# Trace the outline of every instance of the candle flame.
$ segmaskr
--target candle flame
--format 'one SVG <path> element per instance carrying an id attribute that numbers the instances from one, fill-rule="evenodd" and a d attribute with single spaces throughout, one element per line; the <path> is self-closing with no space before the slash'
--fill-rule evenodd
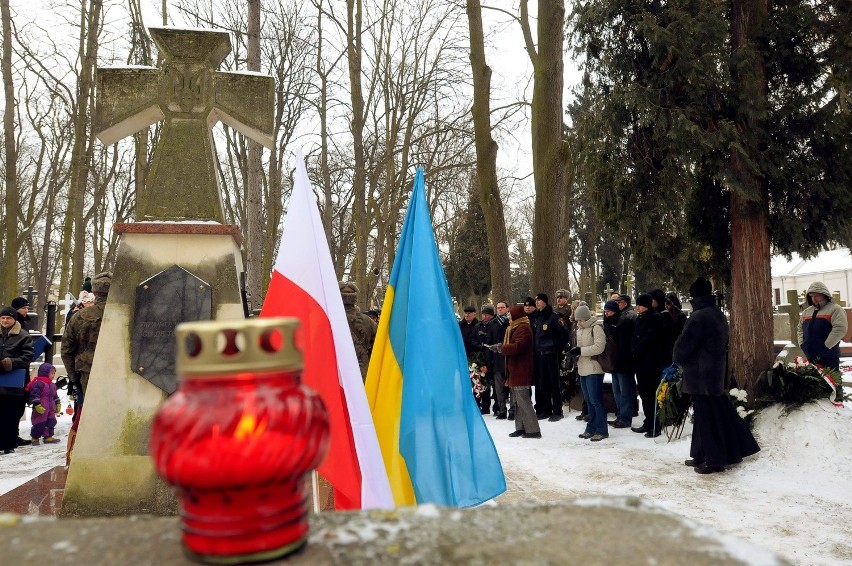
<path id="1" fill-rule="evenodd" d="M 234 430 L 234 437 L 238 440 L 252 439 L 261 437 L 266 429 L 266 419 L 258 421 L 256 415 L 249 413 L 244 413 Z"/>

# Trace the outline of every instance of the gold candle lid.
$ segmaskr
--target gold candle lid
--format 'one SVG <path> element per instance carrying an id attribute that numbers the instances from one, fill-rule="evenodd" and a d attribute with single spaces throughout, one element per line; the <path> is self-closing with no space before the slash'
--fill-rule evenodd
<path id="1" fill-rule="evenodd" d="M 302 352 L 295 346 L 294 335 L 301 322 L 296 318 L 284 317 L 188 322 L 179 324 L 175 331 L 177 343 L 176 369 L 179 377 L 192 377 L 201 375 L 230 374 L 246 371 L 300 370 L 303 366 Z"/>

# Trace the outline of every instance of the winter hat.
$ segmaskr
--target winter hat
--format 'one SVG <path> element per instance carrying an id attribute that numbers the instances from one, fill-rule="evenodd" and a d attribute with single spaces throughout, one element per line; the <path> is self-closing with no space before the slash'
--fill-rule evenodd
<path id="1" fill-rule="evenodd" d="M 673 292 L 669 292 L 666 296 L 666 302 L 672 304 L 676 309 L 680 310 L 682 309 L 682 305 L 677 295 Z"/>
<path id="2" fill-rule="evenodd" d="M 497 314 L 493 306 L 489 304 L 487 304 L 482 306 L 481 311 L 482 314 L 489 314 L 493 316 Z"/>
<path id="3" fill-rule="evenodd" d="M 652 301 L 653 299 L 651 295 L 647 293 L 643 293 L 638 296 L 636 300 L 636 305 L 645 307 L 651 310 L 652 306 Z"/>
<path id="4" fill-rule="evenodd" d="M 466 313 L 470 312 L 471 313 L 475 313 L 476 311 L 475 307 L 474 307 L 470 305 L 464 307 L 463 311 Z"/>
<path id="5" fill-rule="evenodd" d="M 630 306 L 632 301 L 631 296 L 627 294 L 621 294 L 619 300 L 621 300 L 625 301 L 628 306 Z"/>
<path id="6" fill-rule="evenodd" d="M 665 303 L 665 292 L 661 289 L 658 288 L 653 290 L 649 293 L 652 297 L 656 301 L 659 308 L 662 309 Z"/>
<path id="7" fill-rule="evenodd" d="M 356 304 L 357 297 L 358 293 L 358 289 L 355 283 L 343 281 L 339 281 L 339 287 L 344 305 Z"/>
<path id="8" fill-rule="evenodd" d="M 810 296 L 815 293 L 824 295 L 830 302 L 833 299 L 830 292 L 827 286 L 821 281 L 818 281 L 811 284 L 808 288 L 806 295 L 808 304 L 811 305 L 812 303 Z M 14 300 L 13 305 L 14 307 Z"/>
<path id="9" fill-rule="evenodd" d="M 592 315 L 590 310 L 587 305 L 580 305 L 574 312 L 574 316 L 576 320 L 581 321 L 585 321 L 590 319 Z"/>
<path id="10" fill-rule="evenodd" d="M 79 302 L 88 304 L 94 302 L 95 298 L 93 293 L 82 290 L 78 299 Z"/>
<path id="11" fill-rule="evenodd" d="M 92 292 L 92 282 L 91 277 L 86 277 L 84 280 L 82 287 L 83 290 L 88 292 Z"/>
<path id="12" fill-rule="evenodd" d="M 543 293 L 538 293 L 535 298 L 536 300 L 540 300 L 547 304 L 549 304 L 549 298 L 547 294 Z"/>
<path id="13" fill-rule="evenodd" d="M 535 299 L 529 296 L 524 300 L 522 306 L 530 306 L 535 307 Z"/>
<path id="14" fill-rule="evenodd" d="M 512 320 L 517 320 L 523 317 L 528 317 L 527 313 L 523 310 L 524 305 L 519 304 L 512 307 L 509 310 Z"/>
<path id="15" fill-rule="evenodd" d="M 0 317 L 4 316 L 8 316 L 16 319 L 17 321 L 17 311 L 11 307 L 6 306 L 1 309 L 0 310 Z"/>
<path id="16" fill-rule="evenodd" d="M 560 289 L 556 291 L 555 295 L 557 298 L 562 297 L 568 298 L 569 294 L 568 290 L 564 289 Z"/>
<path id="17" fill-rule="evenodd" d="M 711 282 L 707 280 L 703 277 L 698 277 L 692 284 L 689 289 L 690 296 L 694 298 L 706 296 L 710 295 L 712 291 L 712 286 Z"/>
<path id="18" fill-rule="evenodd" d="M 15 297 L 11 302 L 11 307 L 16 310 L 21 308 L 25 306 L 29 306 L 30 304 L 26 298 L 22 297 Z"/>
<path id="19" fill-rule="evenodd" d="M 47 362 L 40 364 L 37 374 L 40 377 L 50 377 L 51 371 L 55 370 L 55 366 Z"/>
<path id="20" fill-rule="evenodd" d="M 95 275 L 91 282 L 92 292 L 96 294 L 107 295 L 111 284 L 112 272 L 102 272 L 96 275 Z"/>
<path id="21" fill-rule="evenodd" d="M 618 305 L 618 302 L 614 300 L 608 300 L 604 305 L 604 311 L 607 311 L 620 312 L 620 309 Z"/>

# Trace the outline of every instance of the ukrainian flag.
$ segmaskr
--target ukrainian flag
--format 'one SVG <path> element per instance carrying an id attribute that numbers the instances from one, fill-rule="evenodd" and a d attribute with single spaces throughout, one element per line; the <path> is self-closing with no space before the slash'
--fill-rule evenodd
<path id="1" fill-rule="evenodd" d="M 473 506 L 495 497 L 506 490 L 504 474 L 496 449 L 473 396 L 462 339 L 435 241 L 425 191 L 423 170 L 418 168 L 385 298 L 365 386 L 396 506 L 432 503 L 447 506 Z"/>

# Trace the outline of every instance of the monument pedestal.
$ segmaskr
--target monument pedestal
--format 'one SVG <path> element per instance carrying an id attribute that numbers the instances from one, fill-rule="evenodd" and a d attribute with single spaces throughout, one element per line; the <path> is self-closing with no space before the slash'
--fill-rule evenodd
<path id="1" fill-rule="evenodd" d="M 242 264 L 239 234 L 237 226 L 196 222 L 145 222 L 115 225 L 115 230 L 120 236 L 113 280 L 105 309 L 62 503 L 61 516 L 98 516 L 142 513 L 164 515 L 177 514 L 178 503 L 171 488 L 161 481 L 155 471 L 148 451 L 151 422 L 167 392 L 152 383 L 146 369 L 134 363 L 134 349 L 152 345 L 174 343 L 174 326 L 183 320 L 138 320 L 137 295 L 139 285 L 176 265 L 208 286 L 212 304 L 211 317 L 217 320 L 244 318 L 239 281 Z M 149 296 L 144 301 L 163 301 L 163 306 L 184 304 L 185 297 Z M 150 328 L 150 338 L 138 338 L 140 328 Z M 161 361 L 175 354 L 164 347 Z M 137 344 L 132 341 L 134 329 L 137 333 Z M 144 353 L 151 358 L 151 348 Z"/>

